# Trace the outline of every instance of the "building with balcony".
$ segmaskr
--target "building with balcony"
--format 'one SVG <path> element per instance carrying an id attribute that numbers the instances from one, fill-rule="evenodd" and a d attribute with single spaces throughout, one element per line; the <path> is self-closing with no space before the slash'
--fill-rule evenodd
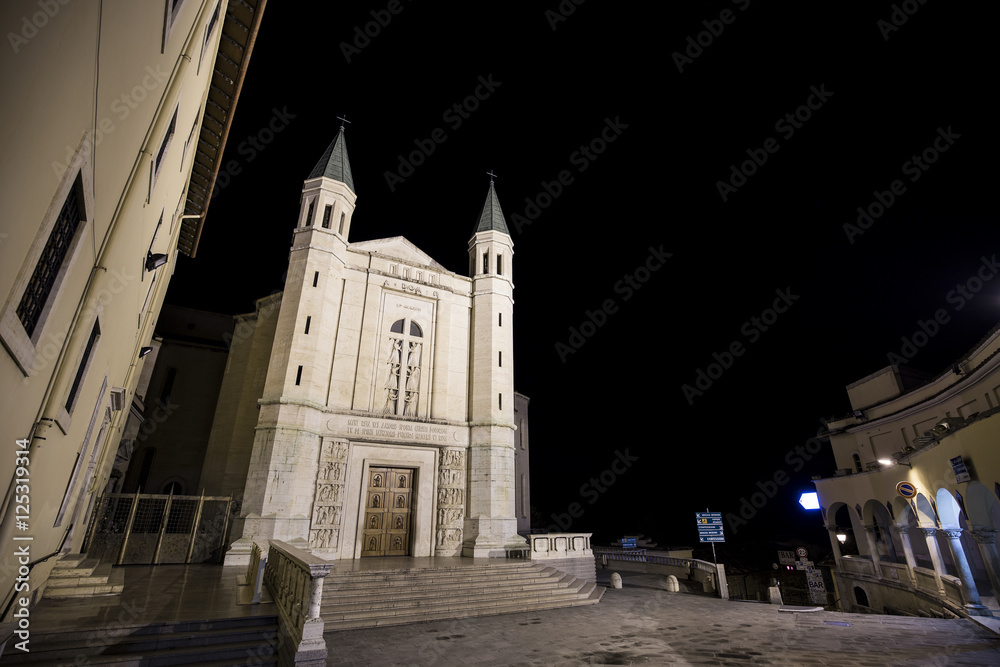
<path id="1" fill-rule="evenodd" d="M 828 434 L 838 467 L 834 476 L 815 481 L 836 564 L 838 591 L 844 610 L 935 616 L 1000 616 L 1000 564 L 996 544 L 1000 521 L 1000 371 L 1000 326 L 945 371 L 933 377 L 922 377 L 905 367 L 889 366 L 847 387 L 853 414 L 828 424 Z"/>

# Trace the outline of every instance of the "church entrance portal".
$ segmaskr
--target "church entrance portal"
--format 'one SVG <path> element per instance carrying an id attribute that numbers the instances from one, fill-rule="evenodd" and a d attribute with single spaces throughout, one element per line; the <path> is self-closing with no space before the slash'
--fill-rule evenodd
<path id="1" fill-rule="evenodd" d="M 368 471 L 364 524 L 361 556 L 408 556 L 411 552 L 411 527 L 412 493 L 415 470 L 408 468 L 371 467 Z"/>

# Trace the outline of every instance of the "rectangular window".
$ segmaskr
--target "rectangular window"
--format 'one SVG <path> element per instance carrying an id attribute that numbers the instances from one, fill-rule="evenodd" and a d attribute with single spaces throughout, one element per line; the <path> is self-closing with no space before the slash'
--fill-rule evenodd
<path id="1" fill-rule="evenodd" d="M 315 288 L 318 284 L 319 273 L 317 270 L 314 274 L 313 285 Z"/>
<path id="2" fill-rule="evenodd" d="M 311 226 L 313 217 L 314 209 L 314 202 L 311 201 L 308 207 L 307 214 L 304 226 Z"/>
<path id="3" fill-rule="evenodd" d="M 502 351 L 499 351 L 498 354 L 498 366 L 501 367 L 502 367 Z"/>
<path id="4" fill-rule="evenodd" d="M 165 9 L 165 15 L 163 35 L 163 39 L 161 47 L 161 53 L 166 53 L 166 46 L 177 16 L 184 0 L 166 0 Z"/>
<path id="5" fill-rule="evenodd" d="M 501 411 L 502 409 L 502 393 L 500 394 L 498 394 L 498 407 Z"/>
<path id="6" fill-rule="evenodd" d="M 310 329 L 311 321 L 311 316 L 307 316 L 307 318 L 304 331 L 305 334 L 308 334 Z"/>
<path id="7" fill-rule="evenodd" d="M 498 326 L 502 327 L 502 313 L 498 313 Z"/>
<path id="8" fill-rule="evenodd" d="M 216 6 L 212 16 L 206 28 L 205 33 L 201 57 L 199 64 L 199 71 L 210 41 L 215 27 L 219 19 L 221 6 L 221 2 L 216 4 Z"/>
<path id="9" fill-rule="evenodd" d="M 303 366 L 299 365 L 301 366 L 298 366 L 296 378 L 295 383 L 296 386 L 299 386 L 300 384 L 302 374 Z"/>
<path id="10" fill-rule="evenodd" d="M 177 117 L 178 113 L 178 109 L 176 106 L 154 161 L 152 181 L 154 185 L 176 130 Z"/>
<path id="11" fill-rule="evenodd" d="M 194 122 L 190 131 L 189 136 L 185 143 L 183 151 L 180 169 L 182 171 L 184 170 L 184 166 L 187 161 L 187 157 L 190 149 L 196 139 L 196 133 L 199 128 L 202 115 L 201 109 L 197 112 Z"/>
<path id="12" fill-rule="evenodd" d="M 503 275 L 502 258 L 502 254 L 497 254 L 496 262 L 497 272 L 498 275 Z"/>
<path id="13" fill-rule="evenodd" d="M 93 357 L 97 343 L 101 333 L 99 319 L 94 324 L 79 365 L 65 405 L 67 412 L 72 412 L 79 394 L 79 390 L 86 375 L 86 372 Z"/>
<path id="14" fill-rule="evenodd" d="M 37 325 L 48 302 L 52 289 L 82 220 L 83 193 L 81 180 L 78 176 L 65 201 L 42 253 L 18 305 L 16 312 L 29 338 L 33 336 Z"/>
<path id="15" fill-rule="evenodd" d="M 342 235 L 344 232 L 345 221 L 346 215 L 345 213 L 342 213 L 340 218 L 339 229 L 339 233 Z"/>
<path id="16" fill-rule="evenodd" d="M 489 273 L 489 265 L 488 261 L 489 257 L 488 253 L 484 253 L 483 256 L 483 273 L 485 274 Z"/>
<path id="17" fill-rule="evenodd" d="M 333 206 L 328 204 L 325 208 L 324 213 L 322 224 L 322 228 L 328 229 L 330 228 Z"/>

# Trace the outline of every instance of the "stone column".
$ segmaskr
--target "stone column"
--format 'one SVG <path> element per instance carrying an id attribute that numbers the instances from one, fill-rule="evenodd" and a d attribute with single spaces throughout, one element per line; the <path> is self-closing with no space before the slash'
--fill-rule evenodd
<path id="1" fill-rule="evenodd" d="M 937 529 L 933 527 L 918 527 L 924 536 L 932 562 L 932 567 L 939 595 L 944 598 L 946 594 L 943 583 L 941 579 L 941 575 L 943 568 L 939 546 L 935 536 Z"/>
<path id="2" fill-rule="evenodd" d="M 874 524 L 865 524 L 863 526 L 871 557 L 874 569 L 875 576 L 881 578 L 880 559 L 877 543 L 874 531 L 876 526 Z"/>
<path id="3" fill-rule="evenodd" d="M 905 525 L 893 525 L 890 529 L 898 535 L 902 544 L 911 585 L 916 586 L 916 575 L 915 571 L 916 563 L 908 531 L 909 527 Z"/>
<path id="4" fill-rule="evenodd" d="M 841 561 L 842 555 L 839 541 L 837 537 L 838 527 L 835 525 L 825 525 L 826 529 L 828 530 L 833 554 L 835 561 L 836 569 L 841 570 Z"/>
<path id="5" fill-rule="evenodd" d="M 957 528 L 943 529 L 944 534 L 948 537 L 951 550 L 965 592 L 966 600 L 965 608 L 973 615 L 984 615 L 985 608 L 982 604 L 961 540 L 962 530 Z"/>
<path id="6" fill-rule="evenodd" d="M 994 596 L 1000 603 L 1000 558 L 996 545 L 997 530 L 992 528 L 977 528 L 969 530 L 975 540 L 982 556 L 993 591 Z"/>

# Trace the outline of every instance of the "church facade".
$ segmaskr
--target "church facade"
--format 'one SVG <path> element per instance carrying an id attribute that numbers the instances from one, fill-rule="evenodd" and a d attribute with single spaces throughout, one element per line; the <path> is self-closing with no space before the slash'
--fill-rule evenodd
<path id="1" fill-rule="evenodd" d="M 353 559 L 377 555 L 503 557 L 527 548 L 517 531 L 515 449 L 517 432 L 513 380 L 513 244 L 492 183 L 468 244 L 470 276 L 450 271 L 403 237 L 350 242 L 356 195 L 342 127 L 303 184 L 284 291 L 260 300 L 256 312 L 238 319 L 201 478 L 208 493 L 231 493 L 242 502 L 226 564 L 246 563 L 253 543 L 275 538 L 310 549 L 315 555 L 330 559 Z"/>

